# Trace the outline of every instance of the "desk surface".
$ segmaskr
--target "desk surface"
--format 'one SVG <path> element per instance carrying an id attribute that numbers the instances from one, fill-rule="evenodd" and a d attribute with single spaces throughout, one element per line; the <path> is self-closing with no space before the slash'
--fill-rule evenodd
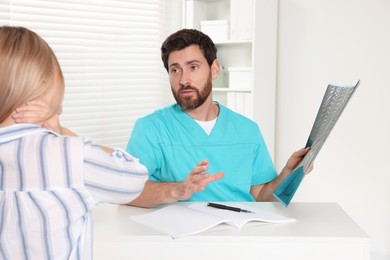
<path id="1" fill-rule="evenodd" d="M 132 256 L 138 256 L 134 259 L 196 259 L 200 257 L 209 257 L 214 255 L 214 259 L 222 258 L 221 253 L 226 254 L 223 259 L 232 259 L 242 256 L 242 251 L 251 254 L 255 257 L 266 257 L 267 255 L 273 259 L 313 259 L 369 259 L 369 239 L 367 235 L 345 212 L 342 208 L 335 203 L 292 203 L 287 209 L 279 203 L 250 203 L 250 206 L 294 218 L 297 222 L 285 224 L 246 225 L 242 229 L 228 228 L 221 229 L 215 228 L 209 231 L 190 236 L 173 239 L 168 235 L 131 220 L 129 216 L 150 212 L 156 209 L 148 209 L 108 204 L 102 204 L 97 206 L 94 211 L 94 259 L 127 259 Z"/>

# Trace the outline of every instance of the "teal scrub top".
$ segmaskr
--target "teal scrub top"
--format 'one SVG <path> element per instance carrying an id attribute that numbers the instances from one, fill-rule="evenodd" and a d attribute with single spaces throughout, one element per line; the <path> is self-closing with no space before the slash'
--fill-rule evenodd
<path id="1" fill-rule="evenodd" d="M 188 201 L 255 201 L 250 192 L 251 186 L 262 184 L 272 181 L 277 175 L 275 168 L 257 124 L 245 117 L 219 104 L 220 112 L 215 125 L 211 133 L 207 135 L 200 125 L 181 109 L 178 105 L 174 104 L 137 120 L 127 147 L 127 151 L 134 156 L 139 158 L 141 163 L 148 168 L 150 180 L 156 182 L 182 182 L 196 165 L 203 160 L 209 160 L 209 165 L 208 173 L 224 172 L 224 178 L 218 181 L 209 184 L 204 191 L 195 193 Z"/>

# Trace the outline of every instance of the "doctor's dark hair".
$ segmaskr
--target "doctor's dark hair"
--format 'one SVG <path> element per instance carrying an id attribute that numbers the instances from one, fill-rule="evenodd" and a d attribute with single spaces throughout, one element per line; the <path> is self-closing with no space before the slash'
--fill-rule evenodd
<path id="1" fill-rule="evenodd" d="M 214 61 L 217 57 L 217 49 L 210 37 L 203 33 L 195 29 L 182 29 L 170 35 L 163 43 L 161 47 L 161 57 L 165 67 L 168 72 L 168 62 L 169 56 L 171 52 L 181 50 L 192 45 L 198 45 L 210 67 Z"/>

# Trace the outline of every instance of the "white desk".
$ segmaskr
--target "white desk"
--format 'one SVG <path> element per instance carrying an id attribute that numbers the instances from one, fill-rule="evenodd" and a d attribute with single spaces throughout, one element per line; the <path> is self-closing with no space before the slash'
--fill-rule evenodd
<path id="1" fill-rule="evenodd" d="M 249 223 L 240 230 L 233 228 L 209 231 L 195 235 L 172 239 L 170 236 L 128 219 L 128 216 L 141 214 L 154 210 L 133 207 L 104 204 L 98 205 L 94 211 L 94 260 L 121 259 L 153 260 L 158 259 L 198 259 L 232 259 L 236 260 L 263 259 L 273 259 L 289 260 L 293 259 L 328 260 L 361 260 L 370 258 L 369 236 L 335 203 L 292 203 L 287 209 L 279 203 L 251 203 L 250 207 L 256 207 L 297 219 L 295 223 L 254 225 Z"/>

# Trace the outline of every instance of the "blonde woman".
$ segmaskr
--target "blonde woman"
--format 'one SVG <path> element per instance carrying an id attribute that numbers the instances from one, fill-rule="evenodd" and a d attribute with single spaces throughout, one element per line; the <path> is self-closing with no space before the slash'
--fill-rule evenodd
<path id="1" fill-rule="evenodd" d="M 69 130 L 61 127 L 58 119 L 64 94 L 64 78 L 54 53 L 45 41 L 35 33 L 25 28 L 2 26 L 0 30 L 0 259 L 92 259 L 92 209 L 98 202 L 127 203 L 137 197 L 143 189 L 148 176 L 146 168 L 135 158 L 122 150 L 105 148 L 95 144 L 88 138 L 77 137 Z M 34 116 L 40 111 L 45 115 L 51 112 L 50 119 L 34 124 L 15 124 L 16 110 L 26 104 L 36 109 Z"/>

